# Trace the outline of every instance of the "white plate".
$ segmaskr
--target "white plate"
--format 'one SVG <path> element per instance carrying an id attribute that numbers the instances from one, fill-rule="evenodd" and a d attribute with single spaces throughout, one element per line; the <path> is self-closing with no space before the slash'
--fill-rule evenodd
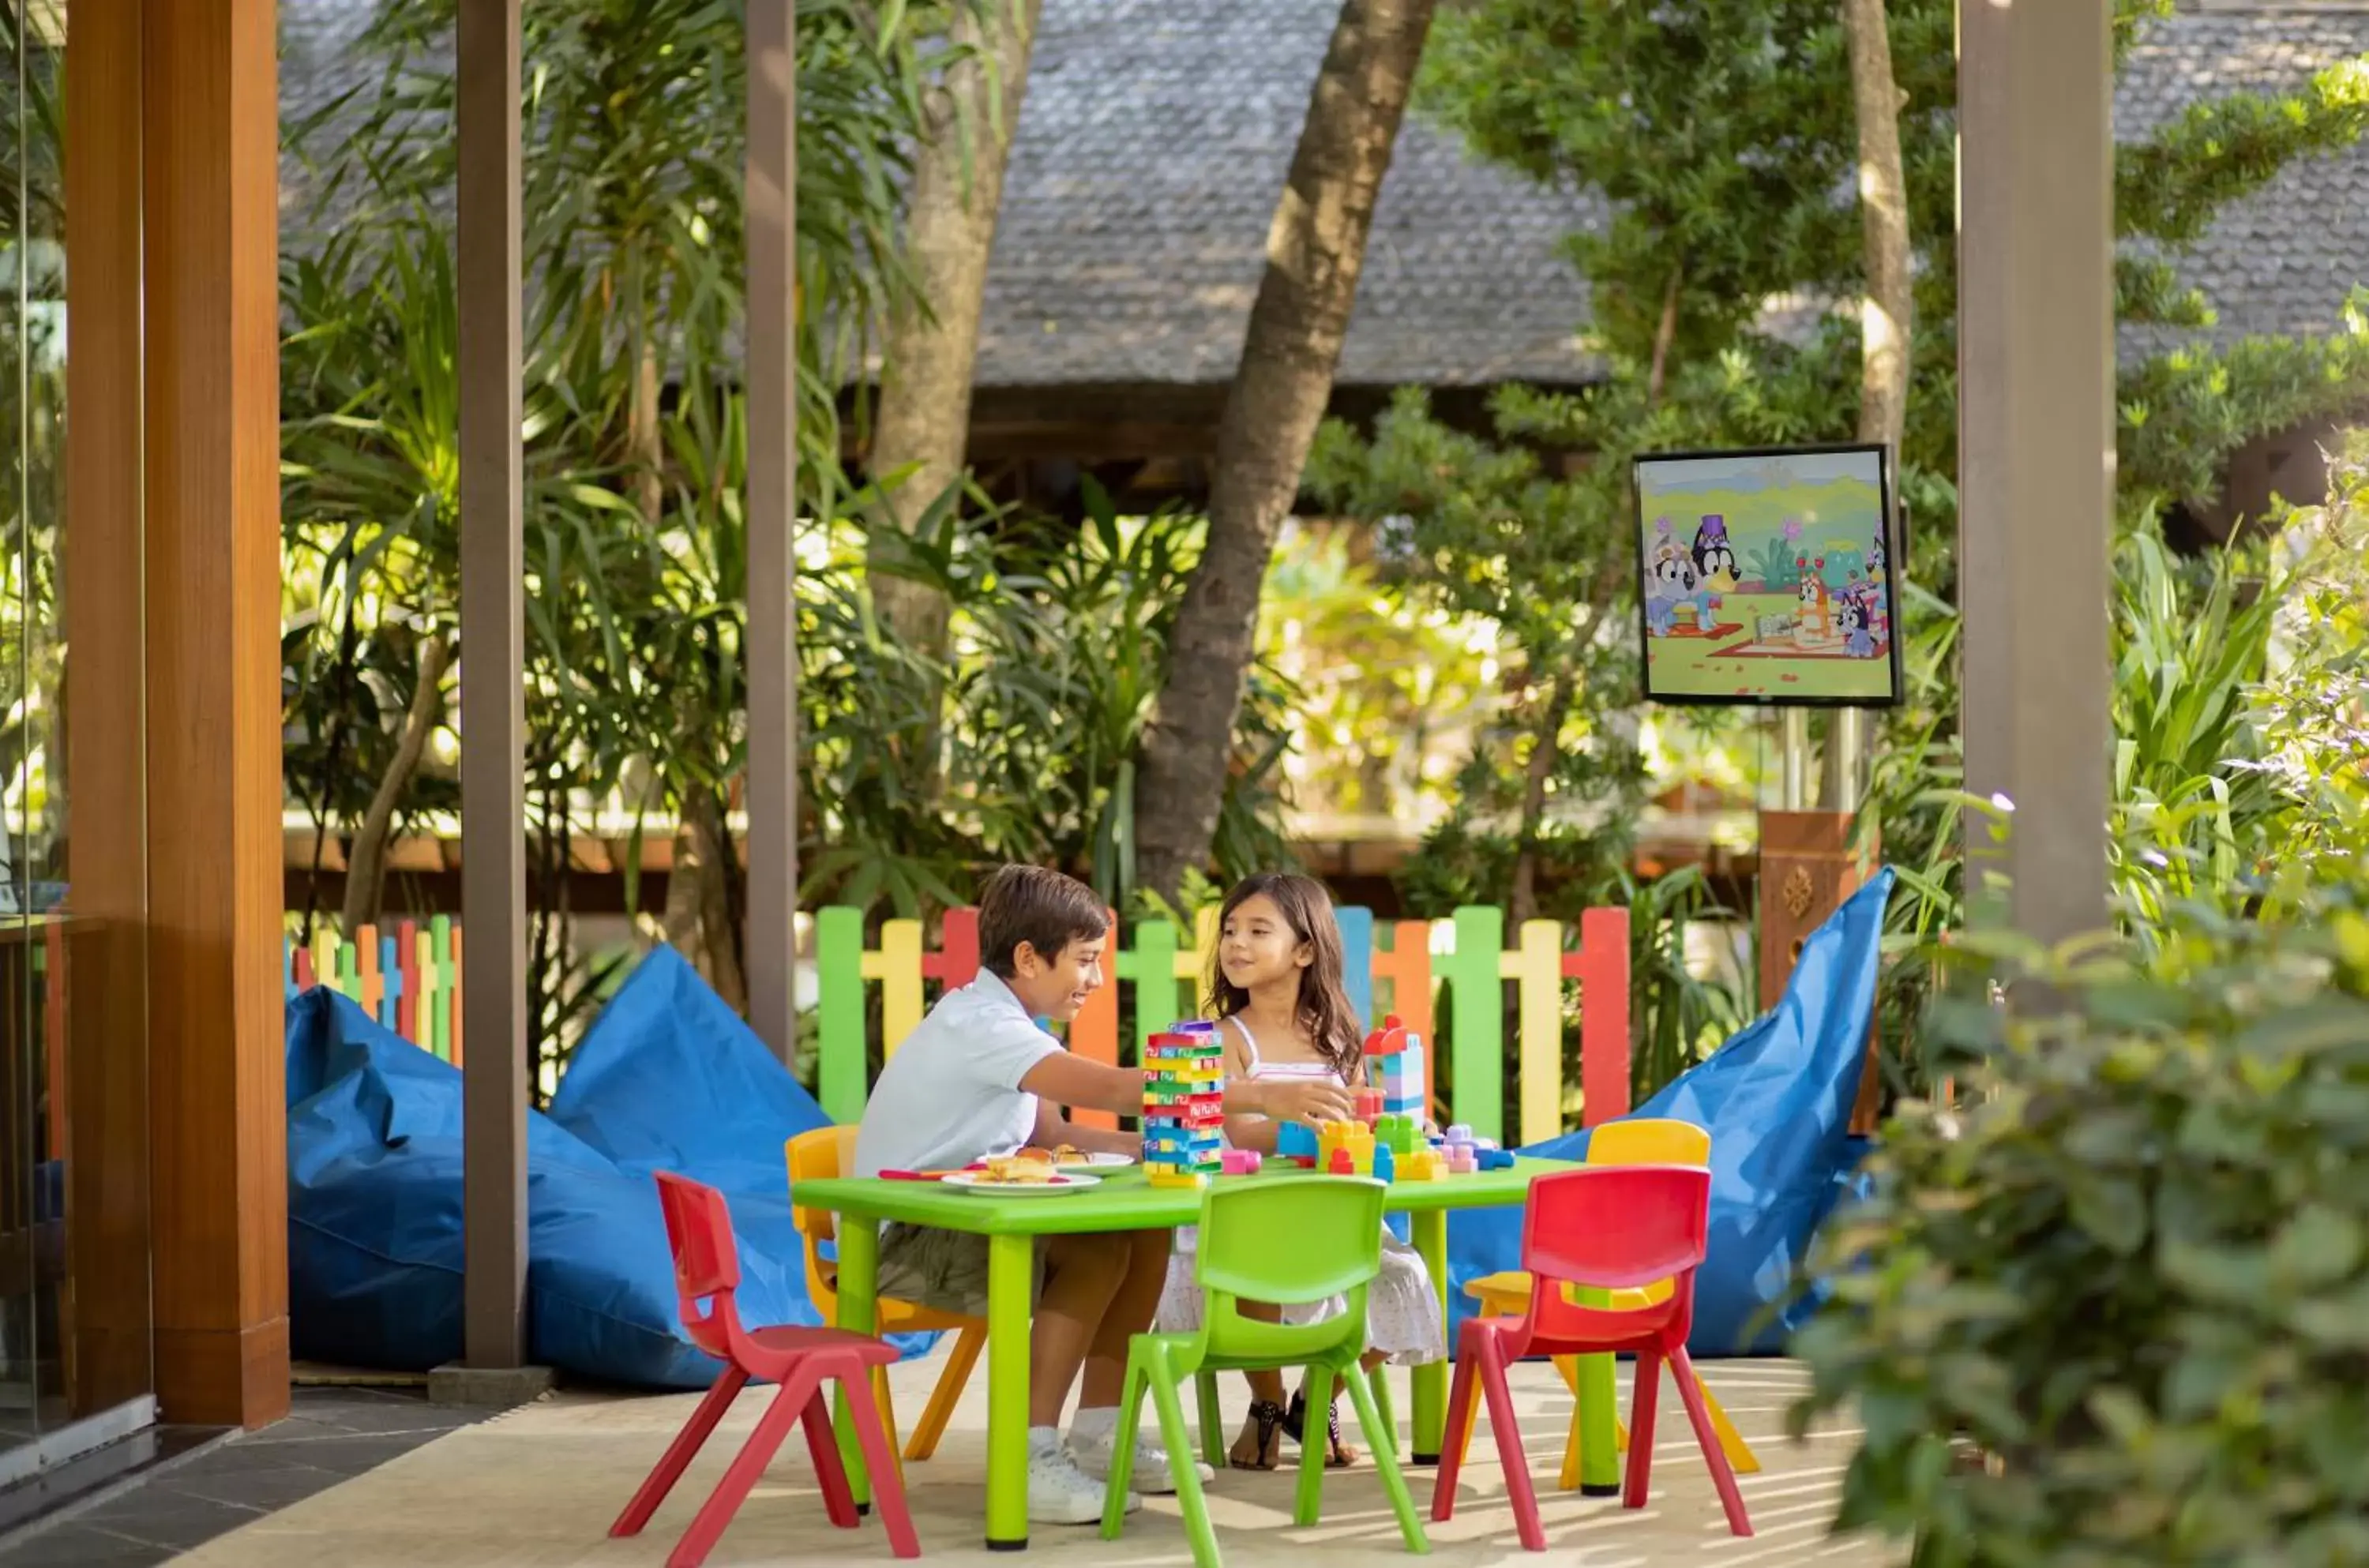
<path id="1" fill-rule="evenodd" d="M 1062 1163 L 1058 1168 L 1064 1173 L 1076 1173 L 1083 1170 L 1114 1170 L 1130 1167 L 1137 1163 L 1136 1158 L 1122 1153 L 1095 1151 L 1083 1154 L 1083 1164 Z"/>
<path id="2" fill-rule="evenodd" d="M 994 1183 L 986 1180 L 984 1173 L 960 1172 L 941 1177 L 944 1184 L 987 1196 L 1044 1196 L 1062 1195 L 1099 1185 L 1100 1177 L 1080 1172 L 1058 1173 L 1048 1182 L 1022 1184 Z"/>

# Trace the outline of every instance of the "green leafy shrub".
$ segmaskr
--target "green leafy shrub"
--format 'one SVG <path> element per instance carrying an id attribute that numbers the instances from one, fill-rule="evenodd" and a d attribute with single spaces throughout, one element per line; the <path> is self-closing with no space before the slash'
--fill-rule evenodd
<path id="1" fill-rule="evenodd" d="M 1978 1001 L 1937 1005 L 1930 1036 L 1974 1097 L 1963 1111 L 1906 1104 L 1885 1131 L 1871 1199 L 1837 1219 L 1824 1242 L 1836 1295 L 1794 1344 L 1814 1371 L 1814 1393 L 1792 1413 L 1797 1433 L 1821 1413 L 1855 1405 L 1866 1436 L 1849 1469 L 1838 1526 L 1917 1535 L 1918 1567 L 2369 1563 L 2369 919 L 2358 892 L 2345 887 L 2316 897 L 2310 918 L 2283 929 L 2180 910 L 2150 955 L 2134 945 L 2043 969 L 2068 1005 L 2060 1016 L 2010 1015 Z"/>

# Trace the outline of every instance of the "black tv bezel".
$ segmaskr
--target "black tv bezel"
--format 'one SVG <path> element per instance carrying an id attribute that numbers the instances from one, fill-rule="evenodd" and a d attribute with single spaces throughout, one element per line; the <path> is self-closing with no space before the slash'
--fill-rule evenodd
<path id="1" fill-rule="evenodd" d="M 1905 703 L 1905 664 L 1902 648 L 1902 601 L 1897 589 L 1901 559 L 1892 450 L 1884 443 L 1844 442 L 1794 446 L 1768 446 L 1725 449 L 1688 449 L 1636 454 L 1631 460 L 1631 490 L 1637 605 L 1636 628 L 1640 656 L 1639 688 L 1642 701 L 1663 706 L 1884 710 Z M 1877 697 L 1804 697 L 1725 693 L 1660 693 L 1654 690 L 1651 637 L 1645 602 L 1647 589 L 1645 541 L 1647 523 L 1642 474 L 1650 465 L 1688 461 L 1858 454 L 1874 453 L 1879 468 L 1880 521 L 1886 547 L 1887 590 L 1892 607 L 1892 635 L 1888 646 L 1889 693 Z"/>

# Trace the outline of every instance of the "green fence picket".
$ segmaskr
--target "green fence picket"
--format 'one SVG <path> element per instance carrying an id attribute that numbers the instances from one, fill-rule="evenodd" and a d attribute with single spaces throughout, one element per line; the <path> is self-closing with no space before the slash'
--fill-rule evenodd
<path id="1" fill-rule="evenodd" d="M 1503 1132 L 1503 1080 L 1504 1065 L 1502 959 L 1504 938 L 1504 911 L 1491 907 L 1462 907 L 1454 911 L 1455 953 L 1434 957 L 1435 975 L 1449 983 L 1452 1032 L 1453 1118 L 1485 1139 L 1501 1139 Z"/>
<path id="2" fill-rule="evenodd" d="M 1151 1036 L 1188 1013 L 1178 1011 L 1179 983 L 1173 970 L 1181 934 L 1173 922 L 1153 920 L 1132 927 L 1133 947 L 1117 952 L 1113 971 L 1118 979 L 1134 981 L 1135 1036 L 1138 1043 L 1136 1059 L 1141 1061 Z"/>
<path id="3" fill-rule="evenodd" d="M 866 1001 L 862 972 L 864 937 L 862 910 L 832 905 L 818 911 L 816 957 L 820 1013 L 817 1075 L 818 1099 L 825 1115 L 840 1124 L 859 1121 L 868 1096 Z"/>

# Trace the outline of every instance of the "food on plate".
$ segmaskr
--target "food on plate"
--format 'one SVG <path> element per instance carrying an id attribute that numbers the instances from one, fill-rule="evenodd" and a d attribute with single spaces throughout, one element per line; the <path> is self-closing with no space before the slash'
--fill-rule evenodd
<path id="1" fill-rule="evenodd" d="M 1051 1156 L 1041 1150 L 1023 1150 L 1013 1156 L 989 1159 L 978 1179 L 983 1185 L 1046 1185 L 1059 1180 Z"/>

